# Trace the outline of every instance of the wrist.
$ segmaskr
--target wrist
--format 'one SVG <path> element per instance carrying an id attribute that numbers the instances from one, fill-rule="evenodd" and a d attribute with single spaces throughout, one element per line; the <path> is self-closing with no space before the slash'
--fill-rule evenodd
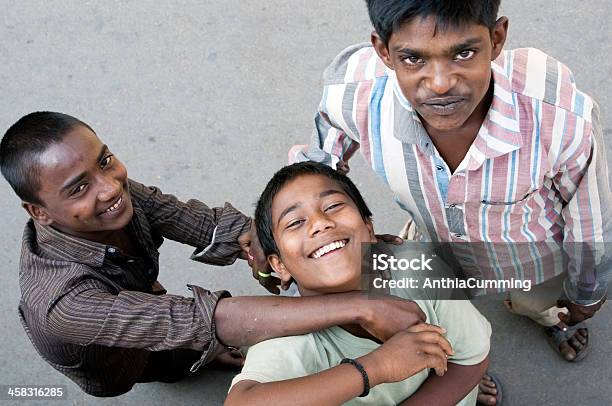
<path id="1" fill-rule="evenodd" d="M 354 319 L 354 322 L 362 326 L 367 324 L 371 324 L 374 320 L 375 316 L 375 312 L 371 304 L 373 303 L 362 293 L 361 292 L 352 294 L 355 302 L 353 309 L 356 309 L 357 312 Z"/>
<path id="2" fill-rule="evenodd" d="M 364 368 L 369 378 L 370 388 L 372 388 L 382 383 L 387 382 L 382 373 L 380 366 L 380 362 L 377 361 L 376 350 L 372 352 L 361 357 L 356 359 Z"/>

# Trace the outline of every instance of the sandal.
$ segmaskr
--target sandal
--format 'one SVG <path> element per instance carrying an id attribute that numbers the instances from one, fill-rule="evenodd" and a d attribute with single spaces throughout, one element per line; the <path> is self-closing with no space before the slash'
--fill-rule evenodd
<path id="1" fill-rule="evenodd" d="M 503 398 L 503 394 L 501 382 L 497 377 L 489 372 L 488 373 L 487 371 L 485 375 L 489 377 L 491 381 L 495 384 L 496 394 L 495 396 L 496 400 L 495 406 L 501 406 L 502 404 Z M 475 404 L 480 405 L 486 405 L 483 403 L 478 402 Z M 479 386 L 479 394 L 484 392 L 480 392 L 480 383 Z"/>
<path id="2" fill-rule="evenodd" d="M 549 344 L 568 362 L 579 362 L 587 356 L 589 347 L 590 335 L 588 334 L 588 330 L 585 323 L 581 322 L 573 326 L 566 326 L 565 330 L 558 325 L 545 328 L 545 333 L 548 339 Z M 574 335 L 579 329 L 583 329 L 587 331 L 586 342 L 583 346 L 582 350 L 576 352 L 576 356 L 573 360 L 569 360 L 564 356 L 559 347 L 561 343 L 566 342 L 574 336 Z"/>

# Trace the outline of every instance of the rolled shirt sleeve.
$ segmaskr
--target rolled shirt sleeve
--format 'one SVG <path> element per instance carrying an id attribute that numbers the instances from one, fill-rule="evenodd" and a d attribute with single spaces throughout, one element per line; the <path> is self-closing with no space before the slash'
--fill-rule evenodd
<path id="1" fill-rule="evenodd" d="M 554 180 L 555 185 L 566 203 L 563 207 L 562 214 L 565 221 L 564 236 L 564 250 L 568 256 L 568 276 L 564 284 L 565 292 L 569 299 L 577 303 L 587 305 L 599 300 L 606 294 L 611 272 L 612 263 L 608 253 L 612 239 L 612 196 L 609 185 L 609 177 L 598 107 L 594 102 L 591 122 L 585 121 L 582 127 L 582 140 L 572 152 L 572 144 L 560 155 L 566 158 Z"/>
<path id="2" fill-rule="evenodd" d="M 152 229 L 163 237 L 186 244 L 197 247 L 190 259 L 215 265 L 228 265 L 233 263 L 241 252 L 238 242 L 238 237 L 250 229 L 251 219 L 228 203 L 221 207 L 210 208 L 201 201 L 194 199 L 183 202 L 172 195 L 163 193 L 156 187 L 143 185 L 134 181 L 130 181 L 130 191 L 138 196 Z"/>
<path id="3" fill-rule="evenodd" d="M 220 299 L 230 296 L 226 291 L 211 292 L 194 285 L 187 285 L 193 294 L 192 298 L 168 294 L 160 296 L 141 292 L 125 290 L 113 295 L 101 280 L 87 279 L 71 287 L 48 308 L 45 323 L 46 332 L 67 342 L 85 346 L 93 344 L 110 347 L 135 348 L 153 351 L 169 350 L 183 348 L 202 351 L 202 357 L 194 366 L 194 370 L 211 360 L 223 347 L 217 338 L 214 320 L 214 312 L 216 305 Z"/>

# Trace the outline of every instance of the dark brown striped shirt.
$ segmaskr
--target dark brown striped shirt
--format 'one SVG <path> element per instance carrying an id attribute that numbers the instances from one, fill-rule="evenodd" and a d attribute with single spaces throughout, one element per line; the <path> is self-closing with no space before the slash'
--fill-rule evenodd
<path id="1" fill-rule="evenodd" d="M 210 292 L 200 287 L 188 285 L 194 296 L 190 298 L 169 294 L 153 295 L 152 285 L 156 282 L 159 269 L 158 250 L 165 237 L 197 248 L 191 259 L 220 265 L 233 263 L 241 250 L 236 239 L 250 227 L 250 219 L 227 203 L 221 208 L 210 208 L 196 199 L 183 203 L 173 196 L 162 194 L 156 187 L 148 187 L 130 180 L 129 185 L 135 214 L 126 229 L 141 253 L 136 257 L 124 255 L 118 248 L 70 236 L 30 220 L 26 225 L 23 237 L 20 270 L 21 301 L 19 307 L 19 314 L 27 334 L 40 355 L 52 366 L 76 382 L 85 392 L 97 396 L 112 396 L 125 393 L 142 378 L 152 352 L 181 349 L 197 350 L 203 354 L 194 367 L 208 362 L 221 346 L 216 337 L 213 316 L 215 305 L 227 292 Z"/>

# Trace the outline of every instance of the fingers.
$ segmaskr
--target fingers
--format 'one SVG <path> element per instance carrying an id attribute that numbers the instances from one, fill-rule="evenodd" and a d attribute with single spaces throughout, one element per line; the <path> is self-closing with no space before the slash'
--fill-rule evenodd
<path id="1" fill-rule="evenodd" d="M 447 369 L 447 358 L 443 351 L 437 346 L 432 344 L 421 346 L 423 350 L 423 354 L 425 358 L 426 367 L 435 370 L 436 375 L 443 376 Z"/>
<path id="2" fill-rule="evenodd" d="M 408 332 L 418 334 L 418 339 L 422 342 L 431 344 L 435 344 L 447 355 L 454 355 L 454 352 L 450 343 L 443 335 L 447 332 L 444 328 L 426 323 L 422 323 L 411 327 L 406 331 Z"/>
<path id="3" fill-rule="evenodd" d="M 276 295 L 280 294 L 279 285 L 281 284 L 281 280 L 280 279 L 276 277 L 271 275 L 267 277 L 262 277 L 258 275 L 259 277 L 259 283 L 271 293 L 275 294 Z"/>
<path id="4" fill-rule="evenodd" d="M 399 245 L 403 244 L 404 240 L 400 237 L 394 235 L 388 234 L 379 234 L 381 235 L 376 235 L 377 240 L 395 245 Z"/>
<path id="5" fill-rule="evenodd" d="M 409 300 L 408 299 L 405 303 L 410 306 L 410 310 L 415 314 L 416 314 L 419 320 L 423 323 L 427 320 L 427 317 L 420 307 L 414 302 Z"/>
<path id="6" fill-rule="evenodd" d="M 448 358 L 445 352 L 439 345 L 435 344 L 428 343 L 424 343 L 419 345 L 419 349 L 427 356 L 427 363 L 429 368 L 434 368 L 439 376 L 442 376 L 447 369 L 447 362 Z"/>
<path id="7" fill-rule="evenodd" d="M 451 345 L 445 337 L 439 333 L 435 332 L 420 332 L 418 338 L 424 342 L 431 343 L 438 345 L 447 355 L 454 355 L 454 351 L 452 349 Z"/>
<path id="8" fill-rule="evenodd" d="M 425 323 L 419 323 L 408 328 L 406 331 L 413 333 L 426 332 L 432 332 L 440 334 L 445 334 L 446 330 L 442 327 L 431 324 Z"/>
<path id="9" fill-rule="evenodd" d="M 285 291 L 288 290 L 294 281 L 293 278 L 292 278 L 287 281 L 282 281 L 281 284 L 281 289 Z"/>

